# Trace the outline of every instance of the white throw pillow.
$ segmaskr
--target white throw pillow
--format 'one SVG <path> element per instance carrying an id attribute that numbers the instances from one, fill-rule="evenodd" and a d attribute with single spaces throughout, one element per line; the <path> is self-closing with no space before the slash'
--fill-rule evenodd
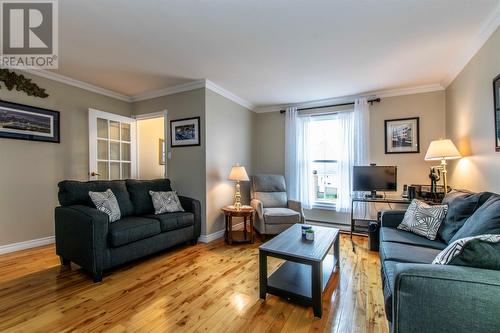
<path id="1" fill-rule="evenodd" d="M 446 215 L 448 209 L 448 205 L 429 205 L 419 200 L 414 199 L 409 206 L 400 225 L 399 224 L 398 229 L 408 231 L 427 238 L 431 240 L 435 240 L 439 228 Z"/>
<path id="2" fill-rule="evenodd" d="M 500 235 L 492 234 L 486 234 L 484 235 L 474 236 L 470 237 L 462 238 L 455 241 L 450 244 L 436 256 L 432 263 L 433 264 L 447 265 L 463 253 L 463 251 L 467 244 L 473 241 L 480 241 L 488 243 L 500 243 Z M 484 254 L 482 257 L 485 258 Z"/>
<path id="3" fill-rule="evenodd" d="M 104 192 L 95 192 L 89 191 L 88 193 L 92 201 L 95 205 L 98 210 L 106 213 L 109 217 L 109 222 L 115 222 L 121 218 L 121 212 L 116 198 L 114 194 L 111 190 L 112 189 L 108 189 Z"/>
<path id="4" fill-rule="evenodd" d="M 153 205 L 155 209 L 155 214 L 161 214 L 169 212 L 185 212 L 181 204 L 177 195 L 175 191 L 159 192 L 149 191 L 152 198 Z"/>

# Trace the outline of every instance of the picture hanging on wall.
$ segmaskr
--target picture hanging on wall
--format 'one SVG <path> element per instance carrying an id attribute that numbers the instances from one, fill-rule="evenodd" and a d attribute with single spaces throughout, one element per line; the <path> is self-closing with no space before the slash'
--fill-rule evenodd
<path id="1" fill-rule="evenodd" d="M 20 139 L 21 140 L 40 141 L 58 143 L 60 142 L 60 112 L 36 107 L 2 101 L 0 101 L 0 138 Z"/>
<path id="2" fill-rule="evenodd" d="M 495 129 L 495 148 L 496 152 L 500 152 L 500 75 L 499 75 L 493 80 L 494 96 L 494 109 Z"/>
<path id="3" fill-rule="evenodd" d="M 170 133 L 171 137 L 171 147 L 200 146 L 200 117 L 194 117 L 192 118 L 188 118 L 173 120 L 170 123 L 171 129 Z"/>
<path id="4" fill-rule="evenodd" d="M 419 120 L 418 116 L 413 118 L 409 118 L 385 120 L 385 154 L 411 153 L 420 153 L 419 144 Z"/>

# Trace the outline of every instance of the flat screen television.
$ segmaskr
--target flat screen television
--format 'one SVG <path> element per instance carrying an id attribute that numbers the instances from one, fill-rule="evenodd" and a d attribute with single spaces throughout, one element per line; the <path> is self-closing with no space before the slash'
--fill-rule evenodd
<path id="1" fill-rule="evenodd" d="M 371 197 L 375 198 L 379 197 L 375 191 L 397 191 L 397 166 L 353 166 L 353 191 L 371 191 Z"/>

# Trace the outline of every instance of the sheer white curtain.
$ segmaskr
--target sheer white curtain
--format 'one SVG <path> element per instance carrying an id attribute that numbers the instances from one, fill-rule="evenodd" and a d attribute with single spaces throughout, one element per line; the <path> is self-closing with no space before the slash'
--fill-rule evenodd
<path id="1" fill-rule="evenodd" d="M 341 212 L 348 212 L 352 209 L 351 204 L 352 182 L 352 170 L 354 165 L 367 165 L 369 160 L 369 116 L 369 106 L 366 98 L 355 99 L 354 112 L 342 112 L 338 114 L 340 129 L 339 133 L 338 176 L 338 182 L 336 211 Z"/>
<path id="2" fill-rule="evenodd" d="M 303 207 L 307 209 L 311 207 L 310 197 L 311 185 L 311 164 L 309 159 L 308 144 L 310 116 L 299 116 L 298 111 L 296 107 L 290 107 L 286 109 L 285 128 L 285 176 L 287 184 L 287 190 L 289 199 L 300 201 Z"/>

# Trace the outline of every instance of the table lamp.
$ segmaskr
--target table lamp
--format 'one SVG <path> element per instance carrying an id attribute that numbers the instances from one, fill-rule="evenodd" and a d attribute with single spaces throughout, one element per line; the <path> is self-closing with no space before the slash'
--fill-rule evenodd
<path id="1" fill-rule="evenodd" d="M 442 139 L 438 140 L 435 140 L 431 142 L 427 151 L 425 158 L 426 161 L 441 160 L 441 165 L 433 167 L 439 170 L 443 173 L 443 178 L 445 193 L 449 192 L 448 191 L 447 176 L 447 160 L 456 159 L 461 158 L 461 154 L 451 140 L 447 139 Z"/>
<path id="2" fill-rule="evenodd" d="M 228 178 L 230 180 L 236 181 L 235 191 L 235 195 L 234 197 L 235 199 L 234 206 L 237 210 L 241 209 L 241 198 L 240 185 L 240 181 L 249 181 L 249 178 L 247 173 L 244 167 L 239 165 L 240 164 L 236 164 L 236 165 L 232 167 L 230 174 Z"/>

